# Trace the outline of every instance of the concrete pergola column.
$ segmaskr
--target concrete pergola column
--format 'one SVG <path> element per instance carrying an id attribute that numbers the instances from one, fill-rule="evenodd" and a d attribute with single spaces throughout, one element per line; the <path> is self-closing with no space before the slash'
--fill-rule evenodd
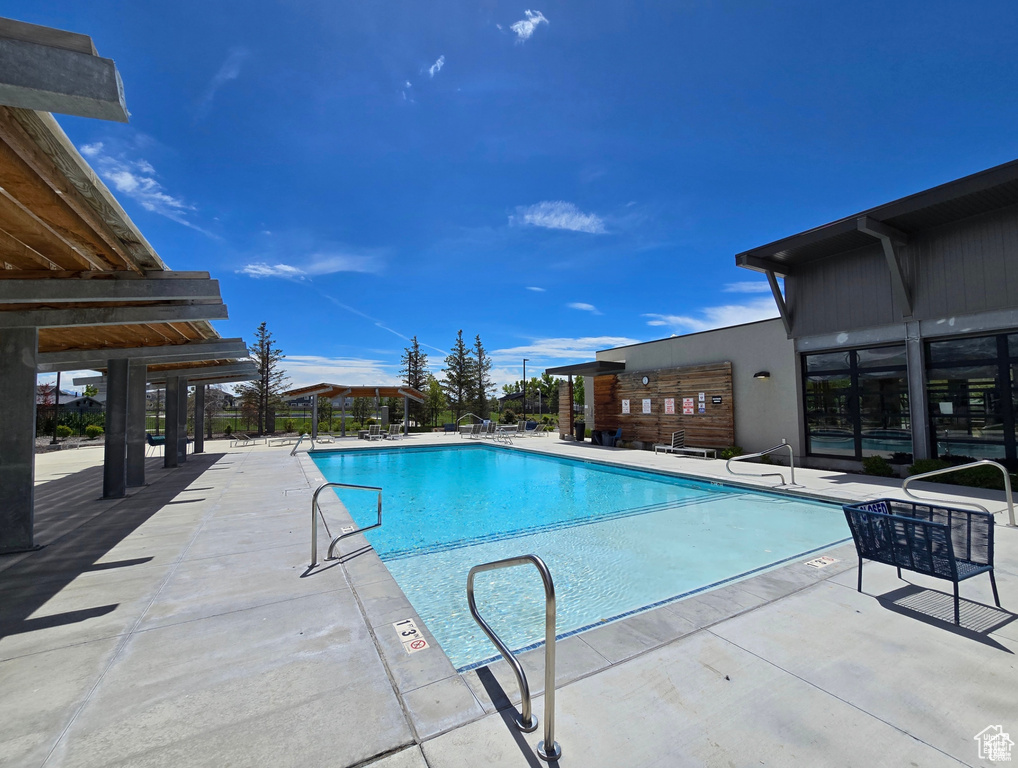
<path id="1" fill-rule="evenodd" d="M 912 431 L 913 460 L 930 458 L 930 438 L 928 426 L 928 407 L 925 364 L 925 351 L 918 321 L 905 322 L 906 338 L 907 381 L 909 400 L 910 423 Z"/>
<path id="2" fill-rule="evenodd" d="M 205 403 L 206 385 L 200 384 L 195 385 L 195 429 L 194 448 L 193 452 L 196 454 L 204 452 L 205 428 Z"/>
<path id="3" fill-rule="evenodd" d="M 179 450 L 178 459 L 180 463 L 185 463 L 187 459 L 186 449 L 187 439 L 187 424 L 188 380 L 184 377 L 179 377 L 178 392 L 179 402 L 177 415 L 179 420 L 177 449 Z"/>
<path id="4" fill-rule="evenodd" d="M 166 408 L 165 427 L 164 462 L 164 468 L 176 468 L 178 464 L 179 416 L 179 398 L 178 393 L 180 381 L 178 377 L 168 377 L 165 383 L 165 404 Z"/>
<path id="5" fill-rule="evenodd" d="M 130 361 L 128 369 L 127 448 L 127 487 L 136 487 L 145 485 L 147 390 L 147 367 L 144 361 Z"/>
<path id="6" fill-rule="evenodd" d="M 0 554 L 34 549 L 34 463 L 36 412 L 36 369 L 38 342 L 38 330 L 33 328 L 0 329 L 0 360 L 4 361 L 0 373 Z"/>
<path id="7" fill-rule="evenodd" d="M 344 395 L 341 399 L 341 437 L 346 437 L 346 430 L 345 419 L 346 415 L 345 404 L 346 398 Z"/>
<path id="8" fill-rule="evenodd" d="M 110 359 L 107 365 L 107 391 L 104 445 L 103 498 L 108 499 L 121 498 L 126 495 L 127 479 L 127 443 L 128 399 L 128 361 L 121 359 Z"/>

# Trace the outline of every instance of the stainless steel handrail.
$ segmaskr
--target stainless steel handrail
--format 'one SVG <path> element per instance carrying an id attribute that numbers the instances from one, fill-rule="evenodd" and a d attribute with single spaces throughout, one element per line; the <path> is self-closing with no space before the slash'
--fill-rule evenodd
<path id="1" fill-rule="evenodd" d="M 531 554 L 501 560 L 475 566 L 469 572 L 467 582 L 467 596 L 471 615 L 499 651 L 513 670 L 521 691 L 521 713 L 515 722 L 522 732 L 531 732 L 537 729 L 537 719 L 532 713 L 530 690 L 523 667 L 511 651 L 480 616 L 477 610 L 474 594 L 474 578 L 477 573 L 528 564 L 536 566 L 543 580 L 546 596 L 545 640 L 545 720 L 544 739 L 538 744 L 537 753 L 543 760 L 550 761 L 560 759 L 562 752 L 561 747 L 554 739 L 555 667 L 555 624 L 556 614 L 554 586 L 550 572 L 541 558 Z"/>
<path id="2" fill-rule="evenodd" d="M 1000 463 L 986 459 L 961 465 L 953 466 L 916 475 L 905 478 L 902 484 L 902 491 L 907 495 L 918 500 L 931 501 L 930 497 L 921 497 L 909 491 L 908 486 L 911 482 L 934 476 L 979 466 L 991 465 L 1000 469 L 1004 477 L 1005 493 L 1007 503 L 1009 526 L 1016 527 L 1011 483 L 1009 474 L 1006 468 Z M 964 501 L 962 502 L 951 502 L 974 507 L 985 512 L 989 512 L 987 508 L 973 502 Z"/>
<path id="3" fill-rule="evenodd" d="M 792 446 L 784 441 L 778 445 L 761 452 L 733 457 L 727 460 L 726 465 L 726 469 L 730 474 L 735 475 L 758 477 L 764 477 L 775 476 L 782 480 L 780 486 L 791 487 L 803 487 L 795 482 L 794 473 L 794 456 Z M 756 473 L 739 473 L 732 470 L 731 467 L 732 462 L 746 460 L 763 456 L 785 448 L 789 450 L 790 472 L 790 482 L 785 483 L 783 474 L 779 472 L 755 474 Z"/>
<path id="4" fill-rule="evenodd" d="M 315 448 L 315 443 L 314 439 L 307 433 L 303 433 L 299 438 L 297 442 L 291 452 L 290 456 L 295 456 L 297 449 L 303 441 L 305 437 L 308 438 L 311 443 L 311 449 L 314 450 Z"/>
<path id="5" fill-rule="evenodd" d="M 336 487 L 360 490 L 369 490 L 378 492 L 377 505 L 377 523 L 375 524 L 344 533 L 332 539 L 327 554 L 327 559 L 334 559 L 335 547 L 340 540 L 382 526 L 382 488 L 378 487 L 356 485 L 333 482 L 328 482 L 317 488 L 313 495 L 312 502 L 311 553 L 311 562 L 310 567 L 314 567 L 318 564 L 317 555 L 317 519 L 320 514 L 328 532 L 329 529 L 318 505 L 318 496 L 325 488 Z"/>

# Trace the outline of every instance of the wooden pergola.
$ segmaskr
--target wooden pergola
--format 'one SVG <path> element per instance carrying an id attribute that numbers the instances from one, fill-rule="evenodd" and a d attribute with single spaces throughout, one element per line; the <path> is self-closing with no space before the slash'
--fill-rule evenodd
<path id="1" fill-rule="evenodd" d="M 217 283 L 207 272 L 171 272 L 52 117 L 51 111 L 127 122 L 120 78 L 112 61 L 98 57 L 89 37 L 0 18 L 0 361 L 0 553 L 33 549 L 35 395 L 37 374 L 78 369 L 101 370 L 108 389 L 103 495 L 108 499 L 125 495 L 127 486 L 144 485 L 146 383 L 160 378 L 167 388 L 167 467 L 186 460 L 186 402 L 189 377 L 199 382 L 195 398 L 203 400 L 204 384 L 216 380 L 214 375 L 253 378 L 254 366 L 240 361 L 248 352 L 242 339 L 222 339 L 210 322 L 228 317 Z M 200 429 L 194 447 L 200 450 Z"/>
<path id="2" fill-rule="evenodd" d="M 385 385 L 374 386 L 356 385 L 349 386 L 325 383 L 321 383 L 284 392 L 283 397 L 290 400 L 305 397 L 312 397 L 312 438 L 317 438 L 318 412 L 318 398 L 323 396 L 329 399 L 340 397 L 344 398 L 349 397 L 361 397 L 374 398 L 377 404 L 381 398 L 402 397 L 404 402 L 404 434 L 408 434 L 408 406 L 409 400 L 423 403 L 425 399 L 424 394 L 417 389 L 404 385 L 397 386 Z M 345 405 L 342 405 L 341 435 L 345 437 Z"/>

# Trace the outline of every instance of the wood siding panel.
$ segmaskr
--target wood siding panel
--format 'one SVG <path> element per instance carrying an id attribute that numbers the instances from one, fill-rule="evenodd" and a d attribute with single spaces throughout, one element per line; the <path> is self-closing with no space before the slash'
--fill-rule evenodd
<path id="1" fill-rule="evenodd" d="M 723 448 L 734 444 L 734 407 L 731 362 L 717 364 L 596 376 L 594 380 L 594 395 L 597 429 L 613 430 L 622 427 L 622 440 L 650 443 L 669 443 L 672 432 L 682 429 L 686 430 L 686 442 L 689 446 Z M 701 391 L 705 393 L 705 414 L 682 415 L 682 401 L 686 396 L 694 399 L 694 409 L 699 407 L 698 395 Z M 675 398 L 675 414 L 665 414 L 665 398 Z M 642 414 L 642 400 L 651 399 L 651 414 Z M 623 399 L 630 400 L 631 413 L 622 414 Z M 712 404 L 712 396 L 721 396 L 721 404 Z M 645 375 L 651 382 L 646 386 L 641 383 Z"/>
<path id="2" fill-rule="evenodd" d="M 567 436 L 572 433 L 573 421 L 573 390 L 572 377 L 560 382 L 559 389 L 559 432 L 560 436 Z"/>

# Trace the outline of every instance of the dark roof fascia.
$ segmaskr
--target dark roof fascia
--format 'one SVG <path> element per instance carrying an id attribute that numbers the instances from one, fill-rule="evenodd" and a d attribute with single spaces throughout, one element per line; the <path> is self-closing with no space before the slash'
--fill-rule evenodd
<path id="1" fill-rule="evenodd" d="M 545 369 L 547 374 L 554 376 L 570 375 L 583 376 L 592 376 L 610 373 L 614 373 L 625 370 L 625 362 L 601 361 L 596 360 L 582 363 Z"/>
<path id="2" fill-rule="evenodd" d="M 772 270 L 781 275 L 789 274 L 794 270 L 790 263 L 769 259 L 776 254 L 822 242 L 831 238 L 857 230 L 859 218 L 868 217 L 882 223 L 895 218 L 991 189 L 1009 182 L 1018 181 L 1018 159 L 1010 162 L 898 199 L 809 230 L 737 254 L 735 258 L 737 266 L 760 271 Z"/>

